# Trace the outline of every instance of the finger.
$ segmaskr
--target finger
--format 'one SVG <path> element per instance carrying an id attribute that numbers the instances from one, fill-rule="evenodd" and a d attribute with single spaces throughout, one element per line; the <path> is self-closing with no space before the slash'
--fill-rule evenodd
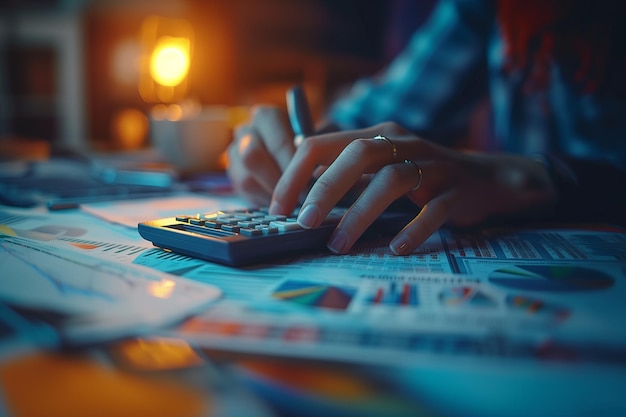
<path id="1" fill-rule="evenodd" d="M 447 221 L 450 216 L 451 209 L 456 203 L 457 195 L 455 191 L 440 195 L 425 204 L 419 214 L 397 234 L 395 238 L 391 241 L 389 246 L 392 252 L 397 255 L 405 255 L 410 253 L 427 239 Z"/>
<path id="2" fill-rule="evenodd" d="M 346 145 L 356 138 L 375 134 L 377 127 L 352 131 L 332 132 L 309 137 L 300 145 L 285 169 L 281 179 L 276 185 L 270 206 L 270 214 L 288 214 L 292 212 L 300 197 L 301 193 L 311 185 L 311 176 L 315 179 L 319 178 L 328 166 L 334 161 L 336 157 Z"/>
<path id="3" fill-rule="evenodd" d="M 283 214 L 290 213 L 297 203 L 301 192 L 307 187 L 312 174 L 318 165 L 330 165 L 345 147 L 360 138 L 371 138 L 367 141 L 381 133 L 400 134 L 394 124 L 384 123 L 369 128 L 350 131 L 336 132 L 310 137 L 298 148 L 294 157 L 280 179 L 274 192 L 270 209 L 270 213 Z M 366 158 L 358 157 L 358 144 L 356 150 L 357 156 L 350 155 L 351 149 L 344 158 L 347 162 L 333 164 L 333 170 L 326 174 L 328 179 L 330 175 L 339 176 L 343 181 L 339 184 L 333 184 L 333 190 L 337 185 L 341 185 L 341 190 L 333 191 L 329 194 L 328 199 L 323 215 L 327 214 L 330 209 L 347 191 L 358 179 L 362 173 L 373 172 L 385 163 L 394 162 L 394 156 L 399 159 L 400 149 L 409 148 L 410 143 L 406 137 L 395 139 L 375 141 L 377 153 L 373 159 L 371 155 Z M 340 174 L 333 174 L 337 166 L 349 166 L 352 158 L 362 167 L 350 171 L 350 177 L 344 177 Z M 326 194 L 323 181 L 317 188 L 321 194 Z M 396 146 L 396 141 L 401 144 Z"/>
<path id="4" fill-rule="evenodd" d="M 321 135 L 308 137 L 297 150 L 291 161 L 276 184 L 272 198 L 272 202 L 270 206 L 270 213 L 275 214 L 287 214 L 292 212 L 298 201 L 301 192 L 306 188 L 310 181 L 313 174 L 319 166 L 330 165 L 341 151 L 352 139 L 344 137 L 339 137 L 332 135 Z"/>
<path id="5" fill-rule="evenodd" d="M 254 131 L 248 131 L 250 132 L 238 138 L 228 150 L 229 160 L 229 174 L 234 185 L 238 191 L 248 198 L 255 197 L 258 195 L 263 196 L 263 200 L 267 203 L 281 174 L 281 169 L 265 147 L 263 142 Z"/>
<path id="6" fill-rule="evenodd" d="M 383 212 L 391 203 L 411 189 L 415 184 L 414 167 L 404 163 L 386 165 L 374 176 L 369 185 L 345 214 L 334 233 L 330 237 L 328 245 L 329 249 L 335 253 L 344 253 L 348 251 L 363 233 Z"/>
<path id="7" fill-rule="evenodd" d="M 377 172 L 385 163 L 392 162 L 394 155 L 388 143 L 382 140 L 364 139 L 358 139 L 348 143 L 335 160 L 315 182 L 307 196 L 299 217 L 299 222 L 303 227 L 312 228 L 317 227 L 336 204 L 360 179 L 363 173 Z M 297 166 L 292 177 L 283 176 L 280 181 L 282 186 L 283 177 L 287 180 L 284 192 L 295 194 L 295 190 L 302 190 L 303 182 L 311 175 L 301 171 L 301 166 Z M 315 155 L 305 163 L 314 168 L 321 164 L 327 165 L 330 161 L 322 159 L 328 154 L 319 150 L 307 152 L 307 155 Z M 278 194 L 275 192 L 274 197 L 275 201 L 280 201 L 291 194 Z M 337 149 L 337 143 L 330 142 L 335 150 Z"/>
<path id="8" fill-rule="evenodd" d="M 289 126 L 287 115 L 283 110 L 276 107 L 264 106 L 253 109 L 252 123 L 269 154 L 273 156 L 281 172 L 285 170 L 289 164 L 294 154 L 295 150 L 293 133 Z"/>
<path id="9" fill-rule="evenodd" d="M 440 145 L 416 137 L 412 134 L 398 130 L 396 125 L 387 123 L 381 123 L 381 124 L 363 129 L 351 131 L 345 131 L 335 132 L 324 135 L 328 140 L 338 140 L 350 135 L 353 139 L 362 138 L 373 138 L 377 136 L 382 136 L 388 140 L 387 144 L 389 152 L 391 152 L 394 146 L 397 154 L 396 160 L 401 161 L 405 159 L 417 160 L 430 159 L 438 159 L 444 157 L 449 156 L 450 150 Z"/>
<path id="10" fill-rule="evenodd" d="M 394 148 L 397 155 L 395 160 L 402 160 L 408 155 L 412 155 L 416 157 L 421 153 L 429 156 L 432 152 L 428 149 L 424 152 L 421 142 L 426 142 L 418 139 L 417 142 L 414 135 L 398 131 L 397 126 L 393 124 L 383 123 L 367 128 L 349 131 L 343 131 L 328 133 L 323 136 L 329 140 L 340 140 L 350 136 L 353 140 L 361 138 L 372 139 L 379 136 L 387 145 L 388 151 L 391 156 Z"/>

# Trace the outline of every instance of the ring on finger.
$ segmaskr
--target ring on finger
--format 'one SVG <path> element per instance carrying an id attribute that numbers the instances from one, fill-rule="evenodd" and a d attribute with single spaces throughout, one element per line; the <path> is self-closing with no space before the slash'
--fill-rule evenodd
<path id="1" fill-rule="evenodd" d="M 372 138 L 375 140 L 382 140 L 388 143 L 392 148 L 392 157 L 394 161 L 397 157 L 397 148 L 393 142 L 388 138 L 382 135 L 377 135 Z"/>
<path id="2" fill-rule="evenodd" d="M 405 158 L 404 162 L 405 164 L 409 164 L 413 166 L 417 172 L 418 178 L 417 184 L 410 190 L 412 191 L 416 191 L 421 185 L 423 181 L 423 172 L 420 166 L 415 162 L 411 160 Z"/>

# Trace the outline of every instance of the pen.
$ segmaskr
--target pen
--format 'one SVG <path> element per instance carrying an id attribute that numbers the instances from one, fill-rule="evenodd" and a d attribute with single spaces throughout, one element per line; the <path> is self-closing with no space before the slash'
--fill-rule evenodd
<path id="1" fill-rule="evenodd" d="M 308 101 L 303 88 L 299 85 L 289 89 L 286 94 L 287 109 L 290 123 L 295 135 L 294 140 L 296 147 L 300 145 L 303 140 L 314 133 L 314 126 L 311 115 Z"/>

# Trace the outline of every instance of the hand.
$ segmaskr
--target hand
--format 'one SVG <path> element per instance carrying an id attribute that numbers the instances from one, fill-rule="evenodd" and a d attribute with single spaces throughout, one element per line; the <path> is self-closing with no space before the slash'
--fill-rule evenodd
<path id="1" fill-rule="evenodd" d="M 286 112 L 276 107 L 260 106 L 253 109 L 251 121 L 247 124 L 241 126 L 236 129 L 233 141 L 227 151 L 229 161 L 227 171 L 236 192 L 248 199 L 251 203 L 260 206 L 265 206 L 269 204 L 272 193 L 280 176 L 289 163 L 294 153 L 293 133 L 290 129 Z"/>
<path id="2" fill-rule="evenodd" d="M 310 179 L 313 172 L 321 167 L 327 167 L 312 187 L 301 208 L 298 221 L 305 228 L 316 228 L 346 192 L 365 175 L 372 177 L 369 184 L 348 210 L 329 240 L 328 246 L 335 253 L 346 253 L 370 224 L 397 198 L 406 195 L 421 209 L 415 218 L 401 230 L 389 245 L 394 254 L 401 255 L 411 253 L 442 225 L 467 226 L 476 225 L 492 217 L 530 217 L 547 213 L 556 204 L 556 192 L 549 175 L 542 163 L 534 159 L 515 155 L 472 153 L 446 148 L 415 136 L 393 123 L 385 123 L 367 129 L 334 133 L 310 137 L 299 147 L 276 186 L 270 208 L 271 213 L 291 213 L 298 201 L 298 196 Z M 371 139 L 378 134 L 388 137 L 391 142 Z M 394 159 L 393 148 L 398 152 Z M 414 163 L 404 163 L 405 158 Z"/>

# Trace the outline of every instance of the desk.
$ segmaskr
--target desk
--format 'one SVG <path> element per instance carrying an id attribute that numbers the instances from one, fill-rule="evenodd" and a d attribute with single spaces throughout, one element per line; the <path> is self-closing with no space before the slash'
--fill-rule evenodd
<path id="1" fill-rule="evenodd" d="M 355 255 L 343 257 L 323 255 L 294 259 L 284 265 L 239 271 L 173 255 L 168 259 L 159 258 L 132 228 L 110 223 L 78 209 L 50 214 L 44 210 L 0 207 L 4 222 L 14 229 L 59 235 L 54 225 L 66 224 L 72 232 L 40 244 L 86 251 L 122 264 L 138 264 L 173 276 L 216 285 L 224 291 L 224 299 L 184 321 L 132 335 L 76 345 L 63 345 L 40 328 L 25 328 L 16 336 L 4 329 L 0 355 L 1 414 L 9 416 L 291 416 L 517 416 L 626 415 L 626 400 L 622 394 L 626 385 L 626 333 L 617 314 L 624 311 L 623 290 L 625 286 L 624 235 L 618 231 L 581 229 L 578 233 L 542 232 L 540 241 L 528 230 L 523 245 L 505 233 L 477 237 L 444 235 L 411 257 L 395 261 L 366 243 Z M 504 286 L 493 289 L 478 274 L 491 257 L 516 257 L 518 268 L 523 257 L 531 258 L 539 252 L 565 257 L 561 265 L 604 271 L 605 276 L 568 282 L 570 286 L 557 291 L 557 282 L 534 281 L 525 291 Z M 350 306 L 340 311 L 316 310 L 313 320 L 308 306 L 260 300 L 253 313 L 244 302 L 251 294 L 277 294 L 286 280 L 331 285 L 350 283 L 356 287 Z M 365 307 L 379 291 L 391 294 L 393 281 L 410 282 L 420 291 L 415 306 L 379 305 L 374 314 Z M 491 282 L 523 271 L 492 267 Z M 597 248 L 591 260 L 572 252 L 568 258 L 562 249 Z M 1 267 L 3 279 L 20 279 L 6 263 Z M 468 330 L 481 323 L 491 329 L 488 336 Z M 593 240 L 595 233 L 607 232 L 614 241 Z M 442 270 L 442 265 L 454 265 L 465 274 Z M 515 321 L 505 321 L 513 307 L 518 308 Z M 414 320 L 416 332 L 407 332 L 406 320 Z M 115 251 L 105 252 L 104 241 L 117 246 Z M 215 205 L 226 201 L 212 195 Z M 578 289 L 576 282 L 595 288 Z M 505 297 L 514 293 L 526 298 Z M 576 337 L 577 328 L 585 333 Z M 597 251 L 603 245 L 607 252 Z"/>

